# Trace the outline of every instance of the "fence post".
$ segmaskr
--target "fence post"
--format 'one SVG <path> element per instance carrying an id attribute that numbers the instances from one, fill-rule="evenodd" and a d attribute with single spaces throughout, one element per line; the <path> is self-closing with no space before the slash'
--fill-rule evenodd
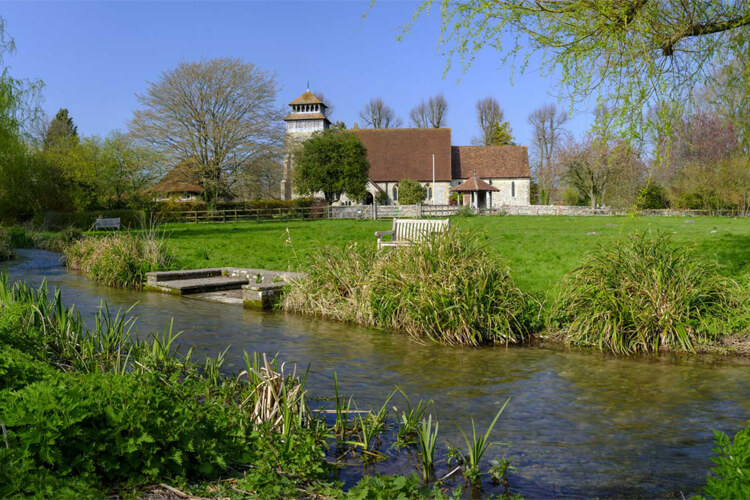
<path id="1" fill-rule="evenodd" d="M 423 204 L 419 203 L 417 205 L 417 217 L 421 218 L 422 216 L 422 205 Z"/>
<path id="2" fill-rule="evenodd" d="M 372 214 L 371 212 L 372 218 L 373 220 L 377 220 L 377 209 L 378 205 L 376 201 L 373 201 L 372 210 Z"/>

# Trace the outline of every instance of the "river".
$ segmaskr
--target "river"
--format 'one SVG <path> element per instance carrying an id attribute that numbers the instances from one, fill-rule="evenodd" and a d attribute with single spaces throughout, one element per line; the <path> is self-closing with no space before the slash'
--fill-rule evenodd
<path id="1" fill-rule="evenodd" d="M 711 463 L 714 430 L 735 434 L 750 417 L 750 364 L 746 359 L 694 356 L 624 359 L 598 353 L 544 348 L 468 348 L 418 344 L 406 336 L 280 313 L 251 312 L 237 307 L 153 293 L 132 292 L 100 286 L 60 265 L 59 254 L 38 250 L 22 250 L 18 260 L 0 265 L 11 279 L 38 284 L 45 278 L 51 288 L 60 287 L 66 303 L 89 316 L 104 299 L 112 310 L 134 306 L 139 334 L 161 330 L 174 317 L 174 329 L 184 331 L 179 344 L 194 347 L 197 356 L 220 353 L 229 345 L 227 369 L 240 370 L 243 350 L 279 354 L 280 360 L 296 362 L 301 369 L 311 366 L 307 386 L 312 396 L 327 396 L 333 393 L 333 373 L 337 372 L 341 392 L 353 395 L 360 408 L 378 404 L 397 384 L 415 400 L 432 399 L 441 425 L 438 440 L 463 444 L 454 424 L 470 429 L 472 415 L 482 431 L 508 397 L 512 398 L 493 431 L 493 439 L 505 443 L 491 448 L 487 456 L 509 456 L 517 469 L 510 476 L 511 490 L 530 498 L 611 497 L 678 497 L 699 492 Z M 378 466 L 382 472 L 405 471 L 406 458 Z M 349 483 L 357 474 L 342 475 Z"/>

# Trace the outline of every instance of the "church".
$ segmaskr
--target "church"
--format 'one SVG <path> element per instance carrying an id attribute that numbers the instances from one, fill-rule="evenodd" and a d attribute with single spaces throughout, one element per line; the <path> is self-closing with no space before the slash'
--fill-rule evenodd
<path id="1" fill-rule="evenodd" d="M 461 205 L 469 205 L 475 208 L 489 208 L 498 209 L 508 205 L 530 205 L 530 177 L 527 147 L 523 146 L 453 146 L 451 142 L 451 128 L 421 129 L 398 128 L 394 129 L 350 129 L 365 145 L 370 166 L 365 203 L 387 199 L 388 204 L 398 204 L 398 182 L 406 178 L 422 183 L 426 193 L 425 204 L 448 205 L 452 196 Z M 308 90 L 290 103 L 290 113 L 285 119 L 287 126 L 287 153 L 284 160 L 281 198 L 287 200 L 297 196 L 293 188 L 292 175 L 294 164 L 292 150 L 314 133 L 330 128 L 330 122 L 326 115 L 326 105 Z M 343 196 L 337 203 L 345 204 L 352 203 Z"/>

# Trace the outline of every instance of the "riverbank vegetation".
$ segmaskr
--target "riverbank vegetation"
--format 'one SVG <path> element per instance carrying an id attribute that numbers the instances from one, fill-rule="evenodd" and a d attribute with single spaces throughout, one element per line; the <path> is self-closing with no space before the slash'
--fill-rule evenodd
<path id="1" fill-rule="evenodd" d="M 320 248 L 308 270 L 308 279 L 293 282 L 284 300 L 284 310 L 401 331 L 419 340 L 426 339 L 446 344 L 478 345 L 495 343 L 519 344 L 528 339 L 540 312 L 540 305 L 516 286 L 501 258 L 491 253 L 477 236 L 452 230 L 448 234 L 433 238 L 423 244 L 410 246 L 393 251 L 378 251 L 371 245 Z"/>
<path id="2" fill-rule="evenodd" d="M 736 282 L 719 274 L 715 262 L 703 259 L 685 248 L 675 248 L 669 235 L 634 234 L 597 250 L 589 256 L 582 266 L 568 274 L 561 283 L 550 314 L 550 322 L 560 329 L 567 343 L 582 346 L 593 346 L 620 354 L 640 352 L 657 352 L 661 350 L 693 351 L 697 344 L 712 344 L 732 327 L 728 322 L 746 312 L 743 306 L 742 291 Z"/>
<path id="3" fill-rule="evenodd" d="M 146 273 L 153 271 L 173 269 L 175 256 L 157 227 L 146 231 L 114 233 L 99 237 L 84 237 L 63 248 L 67 266 L 71 269 L 80 271 L 100 283 L 110 286 L 129 288 L 141 288 L 146 279 Z"/>
<path id="4" fill-rule="evenodd" d="M 455 478 L 439 480 L 429 473 L 424 481 L 415 473 L 392 476 L 364 477 L 347 492 L 343 490 L 337 472 L 342 466 L 387 460 L 395 448 L 386 448 L 383 437 L 401 428 L 392 418 L 393 392 L 379 409 L 361 412 L 352 399 L 336 393 L 335 421 L 330 420 L 333 410 L 309 406 L 304 374 L 263 355 L 245 353 L 241 371 L 231 374 L 223 367 L 225 355 L 196 362 L 191 349 L 182 353 L 171 330 L 145 338 L 133 336 L 134 319 L 126 313 L 111 314 L 104 303 L 91 323 L 63 304 L 59 290 L 50 295 L 44 286 L 36 290 L 22 284 L 9 285 L 6 276 L 0 274 L 0 414 L 4 446 L 0 446 L 0 498 L 17 496 L 99 498 L 110 495 L 135 497 L 153 490 L 155 484 L 165 483 L 190 495 L 237 498 L 423 498 L 460 497 L 463 481 Z M 467 460 L 458 464 L 471 488 L 497 489 L 489 484 L 488 464 Z M 410 428 L 432 426 L 434 415 L 427 415 L 428 402 L 410 406 L 422 412 L 395 411 L 399 422 L 411 422 Z M 426 452 L 435 464 L 436 424 Z M 399 444 L 420 454 L 416 438 Z M 486 449 L 491 425 L 479 445 Z"/>
<path id="5" fill-rule="evenodd" d="M 13 248 L 10 236 L 4 228 L 0 227 L 0 261 L 10 260 L 14 258 Z"/>

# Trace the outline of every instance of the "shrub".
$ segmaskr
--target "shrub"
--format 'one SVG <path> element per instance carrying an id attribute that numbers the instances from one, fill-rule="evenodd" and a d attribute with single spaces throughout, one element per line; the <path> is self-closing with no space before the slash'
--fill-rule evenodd
<path id="1" fill-rule="evenodd" d="M 12 250 L 11 242 L 11 238 L 7 231 L 0 226 L 0 261 L 10 260 L 14 258 L 15 256 Z"/>
<path id="2" fill-rule="evenodd" d="M 38 381 L 50 379 L 61 373 L 46 363 L 38 360 L 26 353 L 5 345 L 2 345 L 0 349 L 0 391 L 8 389 L 13 390 L 20 389 L 30 384 Z"/>
<path id="3" fill-rule="evenodd" d="M 237 406 L 206 403 L 202 387 L 186 383 L 170 385 L 151 375 L 127 375 L 96 374 L 61 377 L 55 380 L 35 383 L 0 400 L 0 410 L 7 428 L 9 446 L 0 450 L 0 460 L 5 465 L 0 472 L 0 496 L 37 494 L 50 477 L 57 479 L 75 478 L 87 485 L 106 488 L 119 483 L 143 484 L 160 478 L 215 479 L 231 465 L 250 462 L 253 437 Z"/>
<path id="4" fill-rule="evenodd" d="M 0 346 L 3 348 L 15 348 L 38 359 L 42 359 L 45 355 L 43 333 L 39 328 L 32 327 L 29 320 L 32 310 L 31 306 L 25 303 L 7 304 L 0 303 Z"/>
<path id="5" fill-rule="evenodd" d="M 637 200 L 637 209 L 644 210 L 665 209 L 669 207 L 669 202 L 666 190 L 662 186 L 650 182 L 640 190 Z"/>
<path id="6" fill-rule="evenodd" d="M 398 182 L 398 203 L 402 205 L 409 205 L 422 203 L 425 199 L 426 195 L 426 191 L 420 183 L 416 181 L 407 179 L 404 179 Z"/>
<path id="7" fill-rule="evenodd" d="M 717 336 L 724 322 L 732 317 L 732 308 L 736 306 L 738 289 L 736 283 L 719 275 L 715 264 L 701 260 L 697 256 L 682 248 L 673 248 L 669 237 L 665 235 L 654 237 L 635 235 L 627 240 L 616 241 L 590 255 L 583 265 L 566 276 L 559 288 L 557 301 L 550 314 L 551 324 L 562 328 L 567 342 L 575 345 L 592 346 L 622 354 L 636 352 L 657 351 L 662 348 L 691 351 L 697 342 L 705 342 Z"/>
<path id="8" fill-rule="evenodd" d="M 109 286 L 129 288 L 141 288 L 148 272 L 169 269 L 173 266 L 174 258 L 163 237 L 155 230 L 137 233 L 110 233 L 101 237 L 86 237 L 65 248 L 64 252 L 67 266 L 72 269 L 81 271 L 96 281 Z"/>
<path id="9" fill-rule="evenodd" d="M 474 345 L 493 343 L 520 343 L 527 339 L 533 328 L 538 305 L 514 285 L 508 268 L 481 243 L 477 236 L 451 231 L 446 235 L 435 237 L 423 243 L 390 251 L 375 251 L 373 247 L 326 248 L 319 251 L 309 271 L 308 278 L 293 283 L 284 303 L 285 310 L 403 331 L 417 338 L 428 338 L 439 343 Z"/>
<path id="10" fill-rule="evenodd" d="M 712 475 L 708 476 L 704 491 L 706 497 L 716 499 L 745 499 L 750 498 L 750 424 L 736 434 L 732 442 L 726 434 L 719 432 L 715 432 L 715 443 L 716 447 L 713 451 L 717 454 L 712 460 L 716 466 L 711 469 Z"/>

